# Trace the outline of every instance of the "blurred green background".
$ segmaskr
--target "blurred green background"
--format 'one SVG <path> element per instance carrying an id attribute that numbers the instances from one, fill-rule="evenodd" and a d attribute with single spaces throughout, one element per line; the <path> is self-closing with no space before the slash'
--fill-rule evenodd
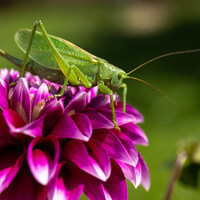
<path id="1" fill-rule="evenodd" d="M 111 0 L 82 0 L 66 1 L 62 0 L 36 1 L 32 2 L 15 0 L 0 0 L 0 48 L 18 57 L 23 58 L 23 54 L 15 44 L 13 38 L 16 31 L 20 28 L 32 28 L 34 21 L 41 19 L 49 33 L 62 37 L 76 44 L 86 50 L 96 55 L 105 59 L 128 72 L 135 67 L 152 58 L 165 53 L 183 50 L 200 48 L 200 0 L 146 0 L 141 1 Z M 177 149 L 177 145 L 182 139 L 199 137 L 200 133 L 200 53 L 194 53 L 192 54 L 178 55 L 160 59 L 150 64 L 139 70 L 132 75 L 143 79 L 157 86 L 177 103 L 181 108 L 181 112 L 167 99 L 153 89 L 143 84 L 133 80 L 127 81 L 128 85 L 128 94 L 127 101 L 139 109 L 145 118 L 145 123 L 141 124 L 149 139 L 149 147 L 138 147 L 148 165 L 151 176 L 151 187 L 148 193 L 140 186 L 137 190 L 128 182 L 129 200 L 134 199 L 138 200 L 163 199 L 170 176 Z M 200 192 L 184 186 L 180 184 L 176 184 L 173 196 L 173 200 L 195 200 L 200 198 Z M 0 58 L 0 68 L 10 68 L 15 66 Z"/>

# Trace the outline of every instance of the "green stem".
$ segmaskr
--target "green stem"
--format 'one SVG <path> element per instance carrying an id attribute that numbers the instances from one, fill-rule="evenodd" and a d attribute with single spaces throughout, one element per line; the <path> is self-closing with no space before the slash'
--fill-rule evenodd
<path id="1" fill-rule="evenodd" d="M 171 200 L 174 187 L 177 180 L 184 164 L 188 157 L 188 155 L 186 151 L 182 151 L 184 152 L 179 153 L 179 155 L 178 155 L 175 163 L 173 169 L 170 181 L 169 182 L 167 190 L 165 195 L 164 200 Z"/>

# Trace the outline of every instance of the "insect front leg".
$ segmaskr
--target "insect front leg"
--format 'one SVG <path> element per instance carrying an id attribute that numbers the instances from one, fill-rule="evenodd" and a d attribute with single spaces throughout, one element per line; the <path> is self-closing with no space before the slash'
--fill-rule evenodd
<path id="1" fill-rule="evenodd" d="M 120 88 L 123 88 L 123 112 L 126 112 L 126 103 L 127 89 L 127 85 L 124 83 L 123 82 L 120 86 Z"/>
<path id="2" fill-rule="evenodd" d="M 114 104 L 113 91 L 106 86 L 102 83 L 98 83 L 98 87 L 100 90 L 102 92 L 109 95 L 110 97 L 110 106 L 112 110 L 112 113 L 113 123 L 116 129 L 120 130 L 120 129 L 117 124 L 116 120 L 116 116 L 115 111 Z"/>

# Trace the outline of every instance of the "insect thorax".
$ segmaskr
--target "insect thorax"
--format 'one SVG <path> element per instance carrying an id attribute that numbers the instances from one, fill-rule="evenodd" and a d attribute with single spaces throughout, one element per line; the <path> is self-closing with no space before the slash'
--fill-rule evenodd
<path id="1" fill-rule="evenodd" d="M 100 60 L 100 68 L 99 75 L 100 79 L 104 82 L 104 84 L 108 87 L 114 92 L 118 90 L 122 82 L 123 78 L 122 78 L 126 73 L 122 70 L 116 67 L 115 66 L 105 62 L 101 62 Z"/>

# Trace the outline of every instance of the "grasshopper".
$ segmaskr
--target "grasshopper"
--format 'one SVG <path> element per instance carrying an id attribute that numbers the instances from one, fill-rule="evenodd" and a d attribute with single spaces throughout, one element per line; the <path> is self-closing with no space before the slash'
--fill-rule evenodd
<path id="1" fill-rule="evenodd" d="M 63 85 L 59 96 L 63 95 L 67 85 L 78 86 L 82 86 L 89 88 L 97 85 L 101 92 L 110 96 L 110 105 L 112 112 L 113 123 L 116 129 L 120 129 L 117 124 L 114 103 L 114 95 L 118 90 L 119 88 L 123 88 L 123 112 L 125 112 L 126 106 L 127 85 L 122 80 L 129 78 L 143 82 L 153 87 L 167 97 L 164 93 L 154 86 L 145 81 L 138 78 L 129 76 L 133 72 L 145 65 L 155 60 L 169 55 L 186 53 L 200 51 L 199 49 L 193 50 L 175 52 L 162 55 L 152 59 L 137 67 L 128 73 L 104 60 L 91 54 L 68 41 L 52 35 L 47 34 L 47 32 L 42 22 L 39 20 L 35 22 L 32 30 L 28 29 L 20 29 L 15 35 L 15 41 L 25 54 L 24 60 L 22 61 L 12 56 L 1 50 L 0 51 L 0 55 L 4 57 L 18 66 L 21 67 L 20 77 L 24 76 L 26 70 L 41 77 Z M 41 32 L 36 31 L 37 26 L 41 29 Z"/>

